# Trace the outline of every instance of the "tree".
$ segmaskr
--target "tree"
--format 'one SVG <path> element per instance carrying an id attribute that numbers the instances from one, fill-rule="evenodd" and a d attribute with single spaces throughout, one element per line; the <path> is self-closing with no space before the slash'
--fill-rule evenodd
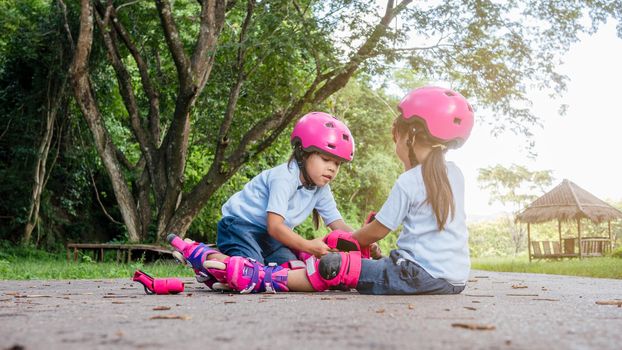
<path id="1" fill-rule="evenodd" d="M 39 224 L 42 195 L 59 153 L 61 136 L 67 125 L 67 71 L 71 51 L 66 45 L 61 11 L 52 4 L 38 0 L 16 2 L 12 0 L 1 3 L 0 8 L 6 19 L 0 22 L 0 27 L 4 34 L 0 44 L 0 112 L 6 124 L 2 136 L 7 135 L 6 144 L 0 152 L 3 165 L 9 174 L 1 174 L 7 189 L 0 188 L 0 197 L 4 197 L 9 205 L 17 208 L 14 222 L 23 225 L 20 239 L 24 243 L 30 242 L 33 231 Z M 22 199 L 18 199 L 11 194 L 11 187 L 30 192 L 30 196 L 19 195 Z M 25 213 L 18 212 L 23 202 Z M 4 212 L 12 210 L 1 206 L 0 211 Z"/>
<path id="2" fill-rule="evenodd" d="M 559 92 L 564 89 L 564 77 L 555 72 L 555 55 L 577 40 L 577 33 L 593 30 L 611 15 L 620 16 L 618 3 L 538 1 L 496 2 L 478 0 L 409 6 L 412 1 L 387 1 L 383 11 L 379 11 L 374 1 L 325 2 L 317 1 L 223 1 L 171 2 L 164 0 L 152 2 L 81 0 L 79 32 L 71 73 L 74 95 L 94 138 L 96 147 L 110 180 L 131 241 L 145 237 L 150 223 L 155 219 L 159 237 L 170 231 L 185 232 L 196 215 L 218 189 L 246 163 L 258 158 L 298 116 L 316 107 L 345 85 L 358 70 L 381 73 L 387 65 L 406 59 L 413 70 L 423 76 L 453 81 L 465 95 L 507 117 L 488 119 L 500 130 L 508 127 L 526 134 L 537 121 L 526 106 L 525 87 L 530 81 Z M 203 177 L 191 187 L 185 183 L 185 172 L 191 140 L 202 143 L 211 162 Z M 113 73 L 124 111 L 114 116 L 103 103 L 98 81 L 107 74 Z M 109 132 L 110 120 L 124 121 L 132 134 L 121 141 Z M 107 53 L 109 65 L 103 68 L 90 61 L 91 53 L 101 49 Z M 121 150 L 121 143 L 137 146 L 135 156 Z M 581 25 L 584 11 L 590 16 L 593 25 L 587 29 Z M 423 45 L 408 46 L 408 37 L 423 39 Z M 204 127 L 201 137 L 197 136 L 196 126 Z"/>
<path id="3" fill-rule="evenodd" d="M 245 6 L 228 6 L 226 1 L 199 1 L 199 22 L 194 43 L 186 43 L 174 16 L 188 10 L 183 8 L 176 12 L 168 1 L 156 1 L 155 5 L 170 56 L 176 68 L 178 85 L 174 111 L 165 134 L 161 135 L 160 95 L 150 67 L 119 13 L 123 5 L 115 7 L 111 0 L 105 5 L 85 0 L 81 2 L 80 29 L 71 73 L 76 100 L 93 134 L 97 148 L 112 183 L 131 241 L 144 237 L 151 218 L 150 194 L 153 194 L 158 224 L 157 230 L 160 236 L 171 230 L 185 232 L 192 220 L 211 195 L 247 161 L 268 147 L 289 123 L 302 113 L 306 106 L 320 103 L 333 93 L 343 87 L 365 59 L 373 55 L 380 39 L 386 36 L 387 26 L 411 1 L 403 1 L 394 7 L 392 3 L 356 53 L 343 64 L 337 64 L 331 57 L 325 58 L 321 47 L 327 47 L 326 36 L 312 35 L 312 31 L 322 29 L 310 27 L 308 7 L 302 8 L 295 2 L 286 1 L 269 3 L 248 1 Z M 252 50 L 270 35 L 275 36 L 289 16 L 282 17 L 275 23 L 273 18 L 291 12 L 295 14 L 290 18 L 298 23 L 285 35 L 301 40 L 305 37 L 313 45 L 315 40 L 320 46 L 300 48 L 292 53 L 308 55 L 304 59 L 314 61 L 313 65 L 300 63 L 313 71 L 312 78 L 303 79 L 309 83 L 300 94 L 280 103 L 269 116 L 258 122 L 242 135 L 234 149 L 229 154 L 231 127 L 242 88 L 249 78 L 273 52 Z M 200 182 L 188 192 L 183 193 L 183 180 L 191 126 L 190 117 L 197 100 L 210 78 L 210 74 L 217 60 L 216 54 L 226 18 L 243 18 L 236 33 L 229 33 L 229 43 L 236 46 L 236 54 L 228 70 L 234 72 L 228 94 L 227 103 L 216 140 L 212 165 Z M 95 21 L 98 28 L 115 73 L 134 136 L 140 148 L 141 157 L 137 164 L 129 164 L 113 143 L 98 106 L 90 76 L 88 62 L 93 43 Z M 147 102 L 146 113 L 140 113 L 140 102 L 122 50 L 127 51 L 140 75 L 143 96 Z M 124 166 L 137 174 L 134 182 L 136 197 L 133 196 L 122 171 Z M 267 30 L 252 27 L 260 24 L 274 27 Z M 295 43 L 279 35 L 288 44 Z M 188 46 L 194 46 L 189 55 Z"/>
<path id="4" fill-rule="evenodd" d="M 508 168 L 498 165 L 491 167 L 479 169 L 478 181 L 481 188 L 489 191 L 491 195 L 490 203 L 499 202 L 504 205 L 511 205 L 513 209 L 512 215 L 503 219 L 504 220 L 515 249 L 515 255 L 519 252 L 525 239 L 526 232 L 520 223 L 516 223 L 514 219 L 516 214 L 540 196 L 545 193 L 546 189 L 552 185 L 553 179 L 551 170 L 535 171 L 531 171 L 523 166 L 513 164 Z"/>

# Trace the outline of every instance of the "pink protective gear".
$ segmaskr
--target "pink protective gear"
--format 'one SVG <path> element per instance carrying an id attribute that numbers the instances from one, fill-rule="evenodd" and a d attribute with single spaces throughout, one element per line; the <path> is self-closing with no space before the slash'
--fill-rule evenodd
<path id="1" fill-rule="evenodd" d="M 213 284 L 219 282 L 224 282 L 226 277 L 224 272 L 221 270 L 213 268 L 206 268 L 204 265 L 207 260 L 208 255 L 220 252 L 202 243 L 194 242 L 190 243 L 183 240 L 175 234 L 171 233 L 167 237 L 167 241 L 171 244 L 176 251 L 172 253 L 174 257 L 183 264 L 186 264 L 194 270 L 197 281 L 204 283 L 210 288 L 212 288 Z"/>
<path id="2" fill-rule="evenodd" d="M 371 258 L 370 250 L 369 246 L 362 249 L 358 241 L 352 237 L 352 233 L 342 230 L 334 230 L 324 237 L 323 240 L 331 249 L 336 249 L 342 252 L 359 251 L 362 258 Z"/>
<path id="3" fill-rule="evenodd" d="M 300 144 L 304 151 L 317 151 L 337 158 L 343 161 L 348 162 L 352 160 L 355 148 L 353 138 L 347 126 L 335 117 L 329 114 L 321 112 L 312 112 L 303 116 L 296 124 L 291 135 L 291 141 L 292 145 Z"/>
<path id="4" fill-rule="evenodd" d="M 224 262 L 227 268 L 225 270 L 228 287 L 241 293 L 254 293 L 267 292 L 271 293 L 282 292 L 288 292 L 287 281 L 289 269 L 272 263 L 267 266 L 262 265 L 254 259 L 237 256 L 227 258 Z"/>
<path id="5" fill-rule="evenodd" d="M 474 123 L 474 113 L 472 107 L 462 95 L 452 90 L 444 88 L 431 86 L 416 89 L 408 93 L 398 105 L 402 118 L 409 120 L 418 120 L 423 122 L 429 134 L 440 142 L 451 148 L 458 148 L 467 140 L 469 136 Z"/>
<path id="6" fill-rule="evenodd" d="M 361 255 L 359 251 L 352 251 L 350 252 L 343 252 L 329 253 L 318 260 L 314 255 L 306 261 L 308 279 L 315 291 L 323 291 L 329 289 L 343 289 L 348 290 L 357 286 L 361 271 Z"/>
<path id="7" fill-rule="evenodd" d="M 149 275 L 140 270 L 136 270 L 132 280 L 143 284 L 146 294 L 156 294 L 160 295 L 165 294 L 177 294 L 184 291 L 184 284 L 180 279 L 174 278 L 159 279 L 155 279 Z"/>

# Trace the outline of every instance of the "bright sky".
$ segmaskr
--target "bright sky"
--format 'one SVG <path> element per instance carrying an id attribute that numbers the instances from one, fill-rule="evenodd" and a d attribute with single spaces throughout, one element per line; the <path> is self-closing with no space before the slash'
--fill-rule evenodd
<path id="1" fill-rule="evenodd" d="M 529 170 L 553 170 L 554 187 L 566 178 L 604 200 L 622 200 L 622 141 L 622 62 L 622 39 L 616 38 L 615 25 L 612 21 L 591 36 L 583 35 L 580 42 L 574 45 L 564 58 L 565 63 L 559 70 L 570 78 L 567 91 L 562 98 L 552 101 L 543 93 L 530 95 L 534 104 L 531 110 L 542 120 L 543 128 L 534 129 L 536 160 L 530 159 L 524 150 L 525 140 L 508 133 L 496 138 L 490 136 L 490 130 L 485 126 L 476 124 L 469 140 L 462 149 L 450 151 L 447 158 L 456 161 L 463 171 L 466 179 L 466 213 L 472 217 L 497 213 L 505 209 L 498 204 L 488 205 L 489 194 L 479 189 L 477 181 L 478 169 L 499 164 L 509 166 L 513 163 L 526 166 Z M 569 106 L 566 115 L 560 116 L 557 109 L 563 102 Z"/>

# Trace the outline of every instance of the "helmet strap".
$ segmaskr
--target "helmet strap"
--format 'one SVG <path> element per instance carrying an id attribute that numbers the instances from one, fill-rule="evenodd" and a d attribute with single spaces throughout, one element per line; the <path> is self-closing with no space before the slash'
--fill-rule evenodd
<path id="1" fill-rule="evenodd" d="M 294 157 L 302 175 L 303 175 L 304 183 L 303 185 L 305 189 L 310 190 L 315 189 L 316 185 L 311 179 L 306 170 L 305 165 L 304 157 L 305 153 L 302 148 L 299 144 L 294 147 Z"/>

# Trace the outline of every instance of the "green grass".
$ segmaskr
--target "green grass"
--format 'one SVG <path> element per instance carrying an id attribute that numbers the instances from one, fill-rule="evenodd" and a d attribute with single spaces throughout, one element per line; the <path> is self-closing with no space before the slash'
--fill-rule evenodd
<path id="1" fill-rule="evenodd" d="M 151 263 L 145 263 L 140 260 L 127 264 L 113 262 L 115 256 L 107 256 L 107 262 L 94 262 L 90 255 L 81 255 L 77 262 L 67 261 L 64 252 L 50 253 L 36 249 L 11 246 L 4 244 L 0 244 L 0 280 L 72 279 L 131 278 L 135 270 L 140 269 L 153 276 L 162 277 L 192 277 L 194 273 L 190 269 L 171 260 L 162 260 Z M 472 258 L 472 269 L 505 272 L 517 272 L 550 274 L 622 279 L 622 259 L 613 257 L 592 258 L 557 261 L 534 261 L 530 263 L 526 256 L 514 258 L 508 257 L 480 258 Z"/>
<path id="2" fill-rule="evenodd" d="M 191 269 L 182 265 L 171 259 L 161 260 L 152 263 L 148 263 L 138 260 L 128 264 L 114 262 L 114 256 L 107 256 L 107 262 L 94 262 L 90 255 L 81 255 L 77 262 L 67 261 L 64 252 L 52 253 L 30 248 L 16 247 L 9 248 L 5 245 L 0 245 L 0 280 L 27 280 L 50 279 L 92 279 L 115 278 L 131 278 L 136 270 L 139 269 L 155 277 L 192 277 L 193 273 Z"/>
<path id="3" fill-rule="evenodd" d="M 556 261 L 544 260 L 529 262 L 527 257 L 520 257 L 516 258 L 506 257 L 496 257 L 492 258 L 472 258 L 472 268 L 482 270 L 504 272 L 516 272 L 580 276 L 602 278 L 622 279 L 622 259 L 611 257 L 585 258 L 581 260 L 577 259 Z"/>
<path id="4" fill-rule="evenodd" d="M 150 263 L 143 264 L 139 262 L 127 264 L 107 262 L 102 263 L 86 262 L 69 262 L 57 260 L 38 261 L 30 260 L 25 260 L 18 262 L 9 262 L 5 260 L 0 260 L 0 280 L 27 280 L 50 279 L 92 279 L 115 278 L 126 278 L 130 279 L 133 275 L 135 270 L 139 269 L 155 277 L 189 277 L 193 276 L 191 269 L 170 261 Z"/>

